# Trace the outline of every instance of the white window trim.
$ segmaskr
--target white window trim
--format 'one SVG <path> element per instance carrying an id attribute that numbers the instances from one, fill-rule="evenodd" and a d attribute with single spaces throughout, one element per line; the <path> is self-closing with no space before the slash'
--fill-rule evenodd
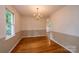
<path id="1" fill-rule="evenodd" d="M 7 40 L 15 36 L 15 17 L 14 13 L 10 10 L 6 8 L 6 10 L 9 10 L 13 15 L 13 19 L 14 17 L 12 27 L 13 28 L 12 31 L 12 35 L 6 35 L 6 38 L 5 39 Z M 13 31 L 13 29 L 14 29 L 14 30 Z"/>

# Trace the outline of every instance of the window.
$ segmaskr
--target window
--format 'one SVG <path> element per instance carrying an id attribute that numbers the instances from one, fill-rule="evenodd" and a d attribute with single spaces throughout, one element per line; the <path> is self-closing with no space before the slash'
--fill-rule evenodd
<path id="1" fill-rule="evenodd" d="M 5 13 L 6 19 L 6 38 L 8 39 L 12 37 L 15 33 L 14 32 L 14 14 L 9 10 L 7 8 Z"/>
<path id="2" fill-rule="evenodd" d="M 47 21 L 46 28 L 47 32 L 51 32 L 53 29 L 53 24 L 51 20 L 52 19 L 47 19 Z"/>

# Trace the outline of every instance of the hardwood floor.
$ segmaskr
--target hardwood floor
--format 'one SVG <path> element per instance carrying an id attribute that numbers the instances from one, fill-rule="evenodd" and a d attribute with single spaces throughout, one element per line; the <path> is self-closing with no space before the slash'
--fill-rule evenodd
<path id="1" fill-rule="evenodd" d="M 23 38 L 19 43 L 13 50 L 12 53 L 71 53 L 69 51 L 64 48 L 53 41 L 49 40 L 47 37 L 43 36 L 44 37 L 31 37 Z"/>

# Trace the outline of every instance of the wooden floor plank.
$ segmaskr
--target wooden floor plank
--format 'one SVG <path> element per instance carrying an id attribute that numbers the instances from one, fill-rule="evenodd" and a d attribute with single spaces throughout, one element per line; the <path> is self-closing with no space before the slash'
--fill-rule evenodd
<path id="1" fill-rule="evenodd" d="M 23 38 L 15 48 L 13 49 L 12 53 L 71 53 L 69 51 L 64 48 L 53 41 L 50 40 L 45 36 L 41 37 L 31 37 Z"/>

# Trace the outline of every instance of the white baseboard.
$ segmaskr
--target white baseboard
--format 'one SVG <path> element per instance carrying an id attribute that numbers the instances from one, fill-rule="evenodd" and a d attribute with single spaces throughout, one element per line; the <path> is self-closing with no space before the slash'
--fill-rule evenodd
<path id="1" fill-rule="evenodd" d="M 17 45 L 20 41 L 21 40 L 20 38 L 10 50 L 9 53 L 11 53 L 11 52 Z"/>
<path id="2" fill-rule="evenodd" d="M 53 39 L 53 41 L 66 49 L 72 53 L 74 53 L 68 48 L 66 48 L 66 47 L 59 43 L 54 39 L 53 38 L 49 40 L 51 40 Z"/>
<path id="3" fill-rule="evenodd" d="M 22 38 L 29 37 L 36 37 L 45 36 L 47 35 L 38 35 L 36 36 L 22 36 L 15 44 L 10 50 L 9 53 L 11 53 L 11 51 L 15 48 Z"/>

